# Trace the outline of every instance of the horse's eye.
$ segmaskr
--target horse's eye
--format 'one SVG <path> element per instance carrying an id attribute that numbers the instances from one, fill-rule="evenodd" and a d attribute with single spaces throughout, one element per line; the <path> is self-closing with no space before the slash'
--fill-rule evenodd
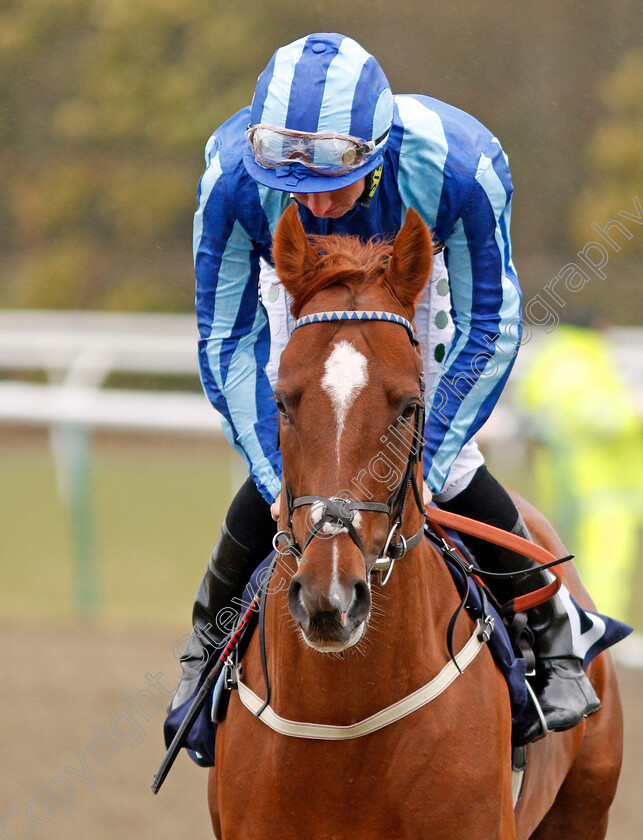
<path id="1" fill-rule="evenodd" d="M 276 406 L 280 415 L 286 419 L 289 419 L 288 414 L 283 402 L 281 400 L 277 399 L 276 400 Z"/>
<path id="2" fill-rule="evenodd" d="M 409 403 L 404 409 L 401 414 L 402 418 L 406 420 L 412 419 L 415 413 L 417 407 L 417 403 Z"/>

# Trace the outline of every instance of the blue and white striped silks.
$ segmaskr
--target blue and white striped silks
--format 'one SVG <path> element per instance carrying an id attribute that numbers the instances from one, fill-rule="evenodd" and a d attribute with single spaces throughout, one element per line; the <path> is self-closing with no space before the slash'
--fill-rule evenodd
<path id="1" fill-rule="evenodd" d="M 507 380 L 520 339 L 520 292 L 511 256 L 509 228 L 512 187 L 507 160 L 497 139 L 472 116 L 434 99 L 421 96 L 397 96 L 392 131 L 384 149 L 382 179 L 369 207 L 358 205 L 340 219 L 318 219 L 300 205 L 300 218 L 308 233 L 341 233 L 380 238 L 397 234 L 410 205 L 419 212 L 437 239 L 443 242 L 450 279 L 450 306 L 455 334 L 440 363 L 440 377 L 428 395 L 425 459 L 425 474 L 434 493 L 440 492 L 454 458 L 489 416 Z M 277 414 L 265 369 L 270 353 L 270 331 L 258 289 L 261 258 L 271 263 L 272 234 L 280 216 L 292 200 L 291 194 L 255 183 L 242 163 L 249 108 L 237 113 L 214 133 L 206 148 L 207 168 L 200 182 L 194 226 L 194 247 L 200 371 L 205 393 L 223 416 L 228 439 L 245 454 L 255 481 L 266 499 L 273 500 L 280 488 L 280 459 L 276 444 Z"/>

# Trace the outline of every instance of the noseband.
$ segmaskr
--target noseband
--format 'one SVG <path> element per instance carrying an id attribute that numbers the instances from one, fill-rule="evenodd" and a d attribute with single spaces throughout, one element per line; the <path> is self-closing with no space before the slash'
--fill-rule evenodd
<path id="1" fill-rule="evenodd" d="M 285 489 L 287 512 L 287 530 L 278 532 L 273 541 L 274 548 L 278 553 L 293 552 L 300 556 L 315 536 L 324 530 L 326 525 L 337 530 L 324 536 L 333 537 L 342 532 L 347 532 L 367 562 L 366 550 L 353 522 L 356 512 L 363 511 L 387 514 L 391 526 L 383 548 L 370 570 L 372 572 L 387 572 L 383 584 L 388 581 L 395 562 L 423 540 L 426 515 L 422 496 L 415 474 L 415 467 L 421 460 L 425 413 L 424 395 L 425 389 L 423 372 L 420 376 L 420 401 L 415 405 L 412 440 L 404 475 L 387 502 L 350 501 L 339 497 L 328 498 L 309 495 L 295 498 L 286 484 Z M 311 324 L 338 321 L 379 321 L 397 324 L 405 328 L 413 346 L 418 347 L 419 341 L 411 323 L 401 316 L 391 312 L 367 310 L 347 311 L 343 310 L 309 314 L 296 320 L 294 330 Z M 307 505 L 319 507 L 319 517 L 309 530 L 302 550 L 295 539 L 292 530 L 292 516 L 295 509 Z M 403 513 L 410 489 L 412 489 L 417 506 L 423 517 L 422 526 L 413 536 L 406 538 L 402 535 Z"/>

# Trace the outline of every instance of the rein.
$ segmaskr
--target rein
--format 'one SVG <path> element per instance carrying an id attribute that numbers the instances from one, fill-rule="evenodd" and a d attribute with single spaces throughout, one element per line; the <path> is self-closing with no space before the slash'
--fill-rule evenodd
<path id="1" fill-rule="evenodd" d="M 527 577 L 533 573 L 548 569 L 553 573 L 554 579 L 547 585 L 522 596 L 519 596 L 503 605 L 503 614 L 513 614 L 525 611 L 539 605 L 554 596 L 559 590 L 563 582 L 560 564 L 573 559 L 573 555 L 557 558 L 545 548 L 520 536 L 468 517 L 431 507 L 427 509 L 427 518 L 428 526 L 439 538 L 442 543 L 441 547 L 463 570 L 467 574 L 475 577 L 499 579 L 517 577 Z M 537 562 L 536 567 L 515 572 L 488 572 L 475 567 L 466 560 L 448 536 L 443 526 L 480 538 L 495 545 L 507 548 Z"/>

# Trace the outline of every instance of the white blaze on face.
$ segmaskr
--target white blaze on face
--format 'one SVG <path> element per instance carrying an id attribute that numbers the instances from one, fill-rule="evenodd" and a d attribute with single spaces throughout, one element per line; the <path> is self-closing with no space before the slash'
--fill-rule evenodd
<path id="1" fill-rule="evenodd" d="M 325 372 L 321 383 L 323 388 L 330 397 L 333 406 L 335 410 L 337 422 L 337 453 L 339 458 L 339 443 L 345 424 L 348 412 L 355 399 L 367 382 L 367 360 L 365 356 L 354 348 L 350 342 L 343 340 L 336 344 L 325 363 Z"/>

